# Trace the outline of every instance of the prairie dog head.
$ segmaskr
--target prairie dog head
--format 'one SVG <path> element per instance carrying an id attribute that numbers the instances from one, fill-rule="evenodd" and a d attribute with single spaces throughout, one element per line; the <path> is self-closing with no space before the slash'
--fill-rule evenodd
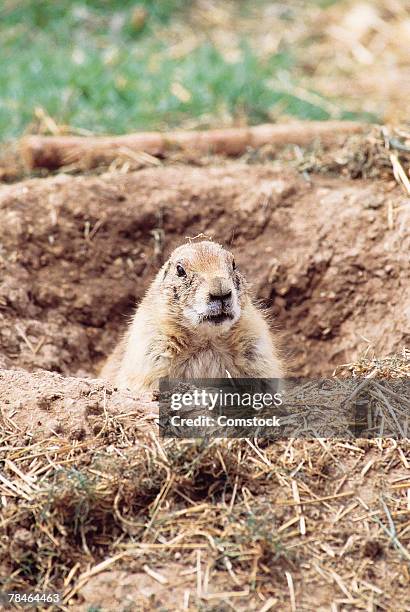
<path id="1" fill-rule="evenodd" d="M 212 330 L 226 331 L 240 318 L 245 289 L 245 281 L 236 268 L 233 255 L 218 244 L 208 241 L 185 244 L 175 249 L 159 274 L 162 295 L 166 298 L 167 306 L 180 320 L 183 325 L 197 331 L 203 330 L 212 333 Z"/>

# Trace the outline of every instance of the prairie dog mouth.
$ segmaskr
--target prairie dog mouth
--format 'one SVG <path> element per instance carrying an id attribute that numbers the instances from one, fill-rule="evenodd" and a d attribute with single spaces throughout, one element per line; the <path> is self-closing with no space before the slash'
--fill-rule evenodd
<path id="1" fill-rule="evenodd" d="M 226 321 L 231 320 L 234 318 L 232 314 L 222 313 L 213 315 L 210 314 L 203 317 L 202 322 L 210 323 L 212 325 L 219 325 L 225 322 Z"/>

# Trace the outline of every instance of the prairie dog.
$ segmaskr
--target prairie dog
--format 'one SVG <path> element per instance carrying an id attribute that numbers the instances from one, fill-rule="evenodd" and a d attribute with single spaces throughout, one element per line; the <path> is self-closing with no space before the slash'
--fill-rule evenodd
<path id="1" fill-rule="evenodd" d="M 160 377 L 181 378 L 227 378 L 228 374 L 235 378 L 279 378 L 283 376 L 283 370 L 274 339 L 262 312 L 252 303 L 244 277 L 236 268 L 233 255 L 218 244 L 210 241 L 183 244 L 175 249 L 166 263 L 162 266 L 136 311 L 129 327 L 102 370 L 101 377 L 120 388 L 127 388 L 136 393 L 157 389 Z"/>

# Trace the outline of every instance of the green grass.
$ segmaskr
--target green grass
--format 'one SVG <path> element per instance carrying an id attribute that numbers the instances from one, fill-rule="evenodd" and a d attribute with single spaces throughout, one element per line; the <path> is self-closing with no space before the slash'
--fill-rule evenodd
<path id="1" fill-rule="evenodd" d="M 190 52 L 178 58 L 172 57 L 162 34 L 166 25 L 184 19 L 191 3 L 186 0 L 159 0 L 87 1 L 5 0 L 0 11 L 0 141 L 16 137 L 32 126 L 36 108 L 41 108 L 58 123 L 99 133 L 121 133 L 137 130 L 161 129 L 191 122 L 203 126 L 229 123 L 236 116 L 246 116 L 249 123 L 267 121 L 284 114 L 304 119 L 328 119 L 330 115 L 326 101 L 321 104 L 320 96 L 309 102 L 278 85 L 278 74 L 290 76 L 294 60 L 289 50 L 284 49 L 260 60 L 249 42 L 243 41 L 240 46 L 240 56 L 232 63 L 209 42 L 200 43 Z M 138 4 L 146 10 L 147 16 L 141 28 L 132 26 L 131 15 Z M 340 118 L 350 118 L 355 116 L 340 108 Z"/>

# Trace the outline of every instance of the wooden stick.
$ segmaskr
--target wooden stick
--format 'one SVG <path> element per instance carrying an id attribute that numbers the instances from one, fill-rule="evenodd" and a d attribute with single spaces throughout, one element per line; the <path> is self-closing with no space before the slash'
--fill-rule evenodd
<path id="1" fill-rule="evenodd" d="M 329 121 L 327 122 L 296 122 L 285 124 L 266 124 L 253 127 L 218 129 L 206 131 L 144 132 L 118 136 L 94 136 L 90 137 L 68 136 L 27 136 L 21 140 L 21 152 L 23 160 L 30 171 L 36 168 L 56 169 L 65 165 L 77 163 L 86 159 L 89 168 L 95 166 L 102 161 L 112 160 L 121 155 L 121 151 L 141 152 L 158 157 L 165 157 L 167 153 L 177 150 L 220 154 L 230 156 L 242 155 L 248 147 L 256 148 L 269 144 L 276 146 L 283 146 L 289 144 L 306 145 L 319 139 L 324 143 L 333 143 L 338 136 L 364 132 L 369 127 L 356 122 L 340 121 Z"/>

